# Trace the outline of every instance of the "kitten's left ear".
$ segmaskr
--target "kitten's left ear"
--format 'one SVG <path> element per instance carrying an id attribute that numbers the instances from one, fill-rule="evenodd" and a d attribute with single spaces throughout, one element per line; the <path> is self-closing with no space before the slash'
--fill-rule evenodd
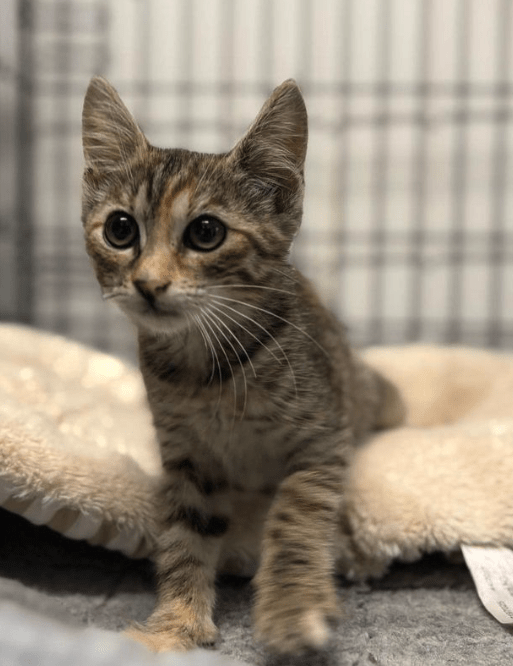
<path id="1" fill-rule="evenodd" d="M 296 191 L 303 181 L 303 172 L 307 146 L 307 112 L 301 92 L 295 81 L 289 79 L 275 89 L 246 133 L 230 154 L 245 170 L 265 187 L 282 189 L 291 193 Z"/>
<path id="2" fill-rule="evenodd" d="M 124 163 L 138 152 L 147 148 L 148 142 L 129 111 L 124 104 L 116 91 L 107 80 L 101 77 L 94 77 L 91 81 L 87 90 L 84 102 L 82 118 L 82 130 L 84 155 L 87 166 L 99 169 L 103 171 L 110 171 L 122 168 Z"/>

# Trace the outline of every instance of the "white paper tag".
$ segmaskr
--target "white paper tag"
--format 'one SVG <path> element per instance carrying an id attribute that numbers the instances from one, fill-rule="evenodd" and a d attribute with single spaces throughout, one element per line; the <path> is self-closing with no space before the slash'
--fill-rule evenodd
<path id="1" fill-rule="evenodd" d="M 465 545 L 461 547 L 466 562 L 475 583 L 478 595 L 486 609 L 501 623 L 513 625 L 513 550 L 504 547 L 482 546 L 469 546 Z"/>

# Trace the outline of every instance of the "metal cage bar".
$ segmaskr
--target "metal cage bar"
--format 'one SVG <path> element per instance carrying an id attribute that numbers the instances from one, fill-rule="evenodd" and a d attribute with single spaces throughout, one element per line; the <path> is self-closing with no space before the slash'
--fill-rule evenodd
<path id="1" fill-rule="evenodd" d="M 169 0 L 5 0 L 3 7 L 16 7 L 14 24 L 4 21 L 0 30 L 16 33 L 16 62 L 10 63 L 0 44 L 0 83 L 17 89 L 16 101 L 3 111 L 16 129 L 13 137 L 3 133 L 2 140 L 1 177 L 16 183 L 14 209 L 9 187 L 0 186 L 0 277 L 8 290 L 15 284 L 15 296 L 0 300 L 0 316 L 56 330 L 106 349 L 132 354 L 131 331 L 119 314 L 102 303 L 83 248 L 79 218 L 81 157 L 79 112 L 88 77 L 97 72 L 110 77 L 154 143 L 214 151 L 228 149 L 243 131 L 272 87 L 289 75 L 299 79 L 309 106 L 311 137 L 308 162 L 305 220 L 294 251 L 295 261 L 313 278 L 329 304 L 347 321 L 354 340 L 360 344 L 429 340 L 513 348 L 513 51 L 513 0 L 447 0 L 444 4 L 427 0 L 287 0 L 280 4 L 267 0 Z"/>

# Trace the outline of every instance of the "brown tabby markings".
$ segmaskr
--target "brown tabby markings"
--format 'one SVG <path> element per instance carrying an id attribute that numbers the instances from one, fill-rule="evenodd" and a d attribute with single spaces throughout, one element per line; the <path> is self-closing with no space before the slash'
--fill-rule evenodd
<path id="1" fill-rule="evenodd" d="M 372 428 L 394 424 L 402 416 L 396 390 L 365 366 L 348 348 L 342 326 L 322 305 L 306 279 L 288 263 L 288 254 L 302 217 L 303 171 L 307 138 L 306 110 L 298 88 L 291 80 L 276 89 L 244 137 L 233 150 L 220 156 L 151 147 L 112 87 L 102 79 L 93 79 L 86 96 L 82 121 L 85 159 L 83 210 L 86 244 L 105 298 L 113 299 L 138 326 L 140 364 L 162 453 L 164 477 L 157 503 L 161 532 L 155 558 L 158 581 L 158 604 L 144 627 L 131 629 L 131 635 L 155 650 L 186 649 L 215 642 L 217 631 L 212 620 L 216 570 L 225 569 L 251 576 L 257 566 L 255 618 L 256 635 L 275 651 L 295 653 L 323 646 L 329 638 L 330 623 L 337 615 L 336 593 L 332 578 L 337 555 L 354 538 L 341 516 L 345 472 L 353 445 Z M 107 218 L 118 210 L 135 218 L 137 234 L 127 246 L 114 246 L 105 231 Z M 209 230 L 216 219 L 226 231 L 220 243 L 207 251 L 191 242 L 190 225 L 208 216 Z"/>

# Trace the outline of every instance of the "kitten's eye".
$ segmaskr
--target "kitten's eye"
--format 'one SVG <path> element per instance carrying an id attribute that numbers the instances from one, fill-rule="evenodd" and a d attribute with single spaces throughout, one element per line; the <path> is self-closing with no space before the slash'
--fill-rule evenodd
<path id="1" fill-rule="evenodd" d="M 139 237 L 139 230 L 136 220 L 130 215 L 122 211 L 115 211 L 108 216 L 104 228 L 104 236 L 107 242 L 112 246 L 118 249 L 125 249 L 134 245 L 137 241 Z"/>
<path id="2" fill-rule="evenodd" d="M 186 229 L 184 235 L 184 244 L 188 247 L 197 251 L 207 252 L 218 248 L 224 240 L 226 235 L 226 227 L 220 221 L 213 217 L 208 215 L 202 215 L 191 222 Z"/>

